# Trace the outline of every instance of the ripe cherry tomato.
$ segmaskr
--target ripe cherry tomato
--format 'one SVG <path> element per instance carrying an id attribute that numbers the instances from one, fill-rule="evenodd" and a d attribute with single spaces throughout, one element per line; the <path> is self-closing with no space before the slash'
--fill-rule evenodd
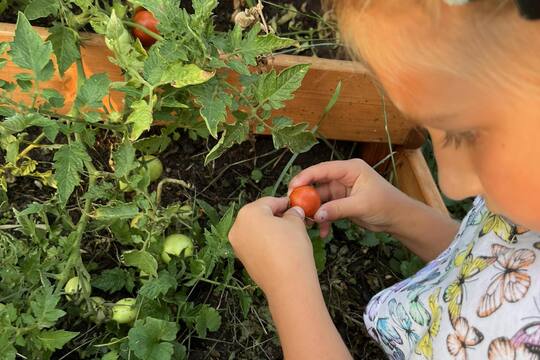
<path id="1" fill-rule="evenodd" d="M 296 187 L 292 192 L 289 197 L 291 207 L 297 206 L 301 207 L 304 211 L 306 216 L 312 218 L 315 214 L 321 205 L 321 200 L 319 195 L 316 189 L 312 186 L 306 185 L 307 186 Z"/>
<path id="2" fill-rule="evenodd" d="M 146 10 L 138 10 L 135 14 L 133 18 L 134 22 L 145 27 L 149 30 L 157 34 L 159 34 L 157 27 L 159 21 L 154 17 L 152 13 Z M 143 46 L 148 47 L 152 45 L 156 42 L 156 39 L 147 34 L 141 30 L 133 27 L 133 35 L 139 39 L 143 45 Z"/>

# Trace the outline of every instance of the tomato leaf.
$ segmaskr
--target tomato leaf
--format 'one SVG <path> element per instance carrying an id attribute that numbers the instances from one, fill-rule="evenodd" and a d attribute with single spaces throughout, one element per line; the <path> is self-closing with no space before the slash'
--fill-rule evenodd
<path id="1" fill-rule="evenodd" d="M 106 221 L 117 220 L 123 220 L 130 219 L 137 215 L 139 211 L 138 207 L 136 205 L 130 204 L 121 203 L 117 205 L 104 206 L 97 208 L 95 212 L 95 216 L 96 220 Z"/>
<path id="2" fill-rule="evenodd" d="M 158 265 L 155 257 L 146 251 L 142 250 L 133 250 L 124 252 L 122 256 L 124 262 L 127 266 L 131 266 L 135 267 L 144 272 L 152 276 L 157 276 L 157 269 Z"/>
<path id="3" fill-rule="evenodd" d="M 28 18 L 29 20 L 33 20 L 49 16 L 57 16 L 59 9 L 59 4 L 57 1 L 45 0 L 31 0 L 29 4 L 25 7 L 24 13 Z"/>
<path id="4" fill-rule="evenodd" d="M 127 119 L 127 123 L 132 123 L 133 125 L 130 136 L 130 140 L 135 141 L 141 136 L 143 132 L 149 129 L 153 121 L 152 112 L 152 108 L 146 100 L 140 100 L 133 103 L 130 107 L 134 110 Z"/>
<path id="5" fill-rule="evenodd" d="M 35 318 L 40 328 L 47 328 L 55 325 L 57 320 L 65 315 L 65 311 L 55 308 L 60 300 L 60 295 L 53 294 L 53 288 L 49 285 L 44 287 L 40 288 L 34 292 L 32 300 L 30 302 L 30 307 Z"/>
<path id="6" fill-rule="evenodd" d="M 177 285 L 177 280 L 166 271 L 161 271 L 158 277 L 149 280 L 143 285 L 139 291 L 139 294 L 143 296 L 152 300 L 157 299 L 160 295 L 164 295 L 171 289 L 176 289 Z"/>
<path id="7" fill-rule="evenodd" d="M 220 81 L 210 81 L 199 86 L 190 89 L 191 93 L 196 96 L 195 101 L 201 106 L 200 113 L 204 120 L 211 135 L 215 138 L 217 138 L 218 129 L 220 124 L 226 121 L 227 106 L 230 106 L 232 102 L 232 98 L 230 94 L 226 93 L 219 82 Z"/>
<path id="8" fill-rule="evenodd" d="M 133 351 L 138 358 L 148 360 L 168 360 L 172 358 L 174 348 L 171 342 L 175 340 L 178 330 L 178 326 L 176 323 L 148 317 L 143 320 L 137 320 L 128 334 L 129 340 L 129 349 Z"/>
<path id="9" fill-rule="evenodd" d="M 119 146 L 118 150 L 114 153 L 113 157 L 115 165 L 115 174 L 117 178 L 121 178 L 128 175 L 131 171 L 137 167 L 137 164 L 135 160 L 136 152 L 134 146 L 129 142 L 125 141 Z"/>
<path id="10" fill-rule="evenodd" d="M 83 144 L 78 142 L 72 142 L 74 143 L 64 145 L 54 154 L 54 170 L 55 168 L 54 178 L 56 181 L 58 189 L 58 194 L 61 204 L 65 205 L 69 199 L 75 187 L 79 185 L 81 179 L 80 176 L 84 168 L 84 161 L 91 161 L 91 160 Z"/>
<path id="11" fill-rule="evenodd" d="M 205 304 L 200 310 L 197 315 L 195 319 L 195 328 L 199 336 L 204 338 L 207 334 L 207 331 L 216 331 L 220 328 L 221 324 L 221 317 L 217 310 Z"/>
<path id="12" fill-rule="evenodd" d="M 285 38 L 281 38 L 273 34 L 269 34 L 262 36 L 259 35 L 261 29 L 260 24 L 256 24 L 248 33 L 244 39 L 240 41 L 238 37 L 238 32 L 236 37 L 234 36 L 231 37 L 231 45 L 235 52 L 243 58 L 244 62 L 255 67 L 257 64 L 257 57 L 269 54 L 276 50 L 292 46 L 298 43 L 294 40 Z M 239 28 L 235 28 L 235 31 L 239 32 Z"/>
<path id="13" fill-rule="evenodd" d="M 208 72 L 203 70 L 194 64 L 189 64 L 185 65 L 180 63 L 176 63 L 169 67 L 164 73 L 161 80 L 164 83 L 170 83 L 172 87 L 178 88 L 182 88 L 191 85 L 196 85 L 204 83 L 211 79 L 215 74 L 214 72 Z"/>
<path id="14" fill-rule="evenodd" d="M 52 63 L 51 59 L 52 49 L 52 44 L 49 42 L 44 42 L 37 32 L 33 29 L 25 15 L 19 11 L 15 33 L 15 37 L 10 49 L 9 54 L 13 62 L 18 66 L 22 68 L 32 70 L 36 77 L 45 80 L 49 74 Z M 53 76 L 51 71 L 50 76 Z"/>
<path id="15" fill-rule="evenodd" d="M 247 122 L 238 121 L 233 125 L 226 124 L 224 132 L 221 135 L 221 137 L 217 144 L 212 148 L 208 154 L 205 159 L 205 165 L 212 161 L 220 157 L 226 150 L 230 148 L 235 144 L 240 144 L 245 141 L 248 137 L 249 133 L 249 126 Z"/>
<path id="16" fill-rule="evenodd" d="M 112 293 L 122 290 L 128 284 L 132 281 L 131 274 L 126 271 L 119 268 L 114 268 L 105 270 L 99 275 L 92 280 L 92 286 L 107 292 Z"/>
<path id="17" fill-rule="evenodd" d="M 255 95 L 260 104 L 268 103 L 273 109 L 280 109 L 284 107 L 283 102 L 294 98 L 293 93 L 300 87 L 303 80 L 309 69 L 309 64 L 300 64 L 288 68 L 277 74 L 274 70 L 259 77 L 258 81 L 255 85 Z"/>
<path id="18" fill-rule="evenodd" d="M 101 108 L 103 105 L 103 98 L 109 93 L 109 89 L 110 81 L 107 74 L 103 73 L 99 74 L 96 74 L 85 80 L 79 90 L 75 101 L 75 105 L 81 110 L 86 107 L 93 108 Z"/>
<path id="19" fill-rule="evenodd" d="M 52 351 L 58 349 L 60 349 L 67 343 L 79 334 L 78 332 L 73 332 L 62 330 L 44 330 L 39 333 L 36 337 L 40 342 L 44 349 Z"/>
<path id="20" fill-rule="evenodd" d="M 302 153 L 311 149 L 318 142 L 315 136 L 311 131 L 307 130 L 308 124 L 306 123 L 305 123 L 275 127 L 272 133 L 273 142 L 276 149 L 286 147 L 294 153 Z"/>
<path id="21" fill-rule="evenodd" d="M 55 25 L 49 29 L 49 35 L 48 39 L 52 44 L 54 52 L 56 56 L 59 73 L 63 76 L 65 72 L 76 60 L 80 58 L 80 53 L 78 43 L 79 36 L 77 32 L 63 25 Z M 44 1 L 51 2 L 46 0 Z"/>

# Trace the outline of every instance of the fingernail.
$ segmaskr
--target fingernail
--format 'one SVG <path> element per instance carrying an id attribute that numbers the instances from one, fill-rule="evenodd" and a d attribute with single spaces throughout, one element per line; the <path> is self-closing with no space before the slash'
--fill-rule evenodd
<path id="1" fill-rule="evenodd" d="M 326 220 L 328 218 L 328 214 L 326 210 L 320 210 L 316 213 L 315 218 L 315 220 L 322 222 Z"/>
<path id="2" fill-rule="evenodd" d="M 300 207 L 296 206 L 292 208 L 291 209 L 295 211 L 296 211 L 299 216 L 303 218 L 305 218 L 305 213 L 303 209 Z"/>

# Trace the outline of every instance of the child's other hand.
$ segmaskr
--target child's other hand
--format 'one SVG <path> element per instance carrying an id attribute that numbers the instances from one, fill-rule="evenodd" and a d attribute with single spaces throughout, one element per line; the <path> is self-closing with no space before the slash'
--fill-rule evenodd
<path id="1" fill-rule="evenodd" d="M 291 180 L 289 187 L 290 191 L 297 187 L 316 183 L 323 204 L 315 215 L 314 220 L 320 224 L 321 236 L 325 237 L 329 231 L 331 222 L 348 217 L 357 224 L 372 231 L 383 231 L 390 232 L 395 220 L 396 209 L 409 200 L 407 196 L 402 193 L 388 182 L 366 163 L 358 158 L 345 161 L 334 161 L 321 163 L 308 168 L 301 172 Z"/>
<path id="2" fill-rule="evenodd" d="M 317 283 L 317 277 L 311 242 L 305 228 L 303 209 L 297 208 L 288 209 L 288 198 L 279 198 L 265 197 L 243 207 L 238 214 L 237 218 L 229 234 L 229 239 L 237 256 L 242 262 L 252 278 L 268 296 L 283 288 L 285 284 L 292 284 L 305 285 Z"/>

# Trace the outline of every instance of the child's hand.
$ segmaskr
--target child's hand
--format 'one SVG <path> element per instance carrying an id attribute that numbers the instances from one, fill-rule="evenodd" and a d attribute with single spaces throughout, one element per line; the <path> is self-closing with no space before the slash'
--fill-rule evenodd
<path id="1" fill-rule="evenodd" d="M 366 163 L 358 158 L 350 160 L 326 162 L 307 168 L 291 180 L 289 186 L 290 190 L 300 186 L 316 183 L 323 204 L 315 215 L 315 221 L 320 224 L 321 236 L 325 237 L 329 231 L 331 222 L 344 218 L 348 218 L 364 228 L 374 231 L 385 231 L 390 232 L 395 220 L 396 212 L 400 205 L 408 202 L 409 198 L 389 183 Z"/>
<path id="2" fill-rule="evenodd" d="M 242 262 L 252 278 L 269 297 L 284 288 L 286 284 L 313 285 L 317 283 L 316 269 L 313 257 L 311 242 L 307 234 L 305 227 L 303 210 L 299 208 L 292 208 L 288 210 L 288 198 L 278 198 L 266 197 L 244 206 L 240 211 L 234 224 L 229 234 L 229 239 L 237 256 Z"/>

